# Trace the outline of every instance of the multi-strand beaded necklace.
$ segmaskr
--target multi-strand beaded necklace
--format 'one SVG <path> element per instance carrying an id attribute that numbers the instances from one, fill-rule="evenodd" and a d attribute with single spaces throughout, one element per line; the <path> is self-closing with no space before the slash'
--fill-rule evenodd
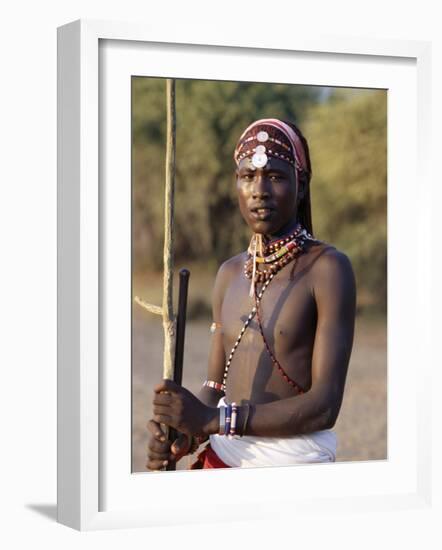
<path id="1" fill-rule="evenodd" d="M 267 351 L 276 370 L 286 381 L 290 385 L 300 393 L 304 393 L 303 388 L 289 377 L 272 352 L 264 334 L 259 308 L 263 294 L 278 271 L 299 255 L 304 252 L 306 240 L 317 242 L 305 229 L 298 225 L 293 233 L 283 238 L 277 239 L 266 244 L 261 251 L 261 256 L 257 255 L 258 244 L 256 235 L 254 236 L 248 250 L 249 256 L 244 267 L 244 273 L 246 277 L 252 280 L 255 304 L 247 318 L 232 348 L 225 366 L 222 385 L 219 389 L 225 391 L 228 374 L 234 354 L 249 324 L 256 315 L 259 328 Z M 254 283 L 264 283 L 259 292 Z M 268 266 L 270 267 L 257 270 L 257 266 Z"/>
<path id="2" fill-rule="evenodd" d="M 247 278 L 251 279 L 255 270 L 254 281 L 257 283 L 268 281 L 271 275 L 275 274 L 303 251 L 306 240 L 313 239 L 299 224 L 292 233 L 286 237 L 274 240 L 265 245 L 264 255 L 259 256 L 255 254 L 259 247 L 257 243 L 258 236 L 254 235 L 248 249 L 249 257 L 245 263 L 244 272 Z M 256 269 L 258 265 L 264 267 L 260 270 Z"/>

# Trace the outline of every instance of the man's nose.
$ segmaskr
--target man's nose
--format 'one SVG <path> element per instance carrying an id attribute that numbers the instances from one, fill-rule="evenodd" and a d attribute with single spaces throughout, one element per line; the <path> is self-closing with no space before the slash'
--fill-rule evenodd
<path id="1" fill-rule="evenodd" d="M 262 198 L 268 198 L 271 192 L 268 178 L 262 174 L 258 174 L 255 179 L 255 183 L 253 189 L 253 199 Z"/>

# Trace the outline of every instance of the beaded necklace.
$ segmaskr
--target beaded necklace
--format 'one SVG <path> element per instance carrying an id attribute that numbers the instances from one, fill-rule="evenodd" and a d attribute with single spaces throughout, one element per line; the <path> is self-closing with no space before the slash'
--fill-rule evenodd
<path id="1" fill-rule="evenodd" d="M 273 365 L 288 384 L 295 388 L 300 394 L 304 393 L 304 389 L 297 383 L 289 377 L 272 352 L 264 334 L 259 308 L 262 297 L 276 273 L 296 257 L 300 255 L 305 250 L 305 242 L 308 240 L 318 242 L 305 230 L 299 224 L 293 233 L 286 237 L 272 241 L 265 246 L 265 252 L 270 252 L 269 256 L 264 255 L 260 257 L 260 264 L 272 263 L 269 270 L 258 271 L 253 265 L 258 259 L 256 256 L 256 241 L 254 244 L 254 253 L 252 257 L 251 246 L 248 248 L 249 257 L 245 264 L 244 273 L 247 278 L 252 278 L 253 274 L 255 282 L 263 282 L 263 286 L 259 292 L 255 286 L 254 291 L 255 304 L 247 318 L 232 348 L 225 366 L 221 390 L 225 392 L 227 378 L 231 363 L 235 352 L 245 332 L 253 318 L 257 316 L 258 325 L 267 351 L 272 361 Z"/>
<path id="2" fill-rule="evenodd" d="M 256 283 L 268 281 L 271 274 L 275 274 L 303 251 L 307 240 L 316 241 L 304 228 L 298 224 L 293 233 L 283 238 L 272 241 L 266 244 L 264 254 L 260 256 L 256 255 L 257 246 L 256 241 L 257 237 L 255 234 L 248 249 L 249 257 L 245 263 L 244 268 L 244 273 L 247 278 L 252 279 Z M 261 270 L 256 269 L 257 265 L 263 266 Z"/>

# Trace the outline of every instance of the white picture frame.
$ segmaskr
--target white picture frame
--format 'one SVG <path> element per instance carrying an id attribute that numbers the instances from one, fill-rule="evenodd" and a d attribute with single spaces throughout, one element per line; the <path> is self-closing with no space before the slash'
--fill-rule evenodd
<path id="1" fill-rule="evenodd" d="M 431 267 L 430 240 L 417 247 L 420 261 L 402 273 L 406 251 L 400 232 L 406 222 L 402 211 L 413 207 L 412 189 L 418 165 L 422 200 L 417 211 L 418 231 L 409 237 L 409 247 L 424 241 L 419 236 L 429 234 L 431 190 L 426 171 L 430 113 L 428 85 L 430 76 L 430 44 L 425 42 L 367 40 L 342 36 L 312 39 L 300 35 L 259 38 L 248 36 L 229 43 L 192 40 L 185 34 L 171 36 L 134 24 L 94 21 L 77 21 L 59 28 L 58 35 L 58 522 L 82 530 L 248 519 L 270 518 L 266 503 L 288 503 L 287 508 L 300 514 L 312 514 L 332 506 L 336 513 L 428 507 L 431 498 L 430 437 L 428 422 L 431 406 L 420 385 L 413 385 L 409 375 L 401 382 L 394 365 L 401 363 L 403 373 L 411 375 L 413 361 L 429 351 Z M 315 62 L 322 63 L 324 85 L 339 85 L 338 64 L 359 64 L 360 83 L 367 82 L 371 62 L 379 64 L 379 88 L 393 68 L 416 87 L 389 104 L 389 203 L 389 276 L 399 284 L 389 290 L 389 460 L 382 462 L 309 466 L 209 472 L 216 485 L 238 488 L 233 502 L 229 491 L 222 493 L 213 508 L 206 505 L 209 494 L 206 472 L 178 472 L 171 474 L 130 474 L 130 445 L 121 452 L 114 445 L 124 448 L 130 433 L 127 370 L 104 375 L 103 329 L 110 302 L 106 294 L 127 279 L 127 271 L 105 280 L 107 271 L 130 244 L 126 237 L 110 254 L 104 245 L 110 226 L 101 220 L 121 212 L 121 195 L 107 195 L 103 186 L 110 182 L 108 166 L 100 166 L 105 148 L 107 158 L 117 159 L 111 175 L 130 181 L 130 148 L 124 146 L 127 135 L 127 112 L 121 112 L 123 119 L 117 123 L 118 132 L 102 133 L 108 102 L 119 101 L 125 92 L 112 85 L 135 70 L 137 59 L 158 63 L 149 76 L 176 76 L 177 62 L 188 78 L 238 78 L 256 80 L 259 59 L 271 57 L 281 70 L 295 56 L 304 65 L 311 83 L 315 84 Z M 407 122 L 408 141 L 398 141 L 407 157 L 406 167 L 399 162 L 398 148 L 391 133 L 406 106 L 417 114 Z M 399 460 L 402 443 L 398 417 L 400 410 L 410 429 L 411 452 Z M 401 313 L 401 291 L 414 288 L 408 307 L 411 314 L 407 321 Z M 185 508 L 165 497 L 173 491 L 192 496 Z M 401 352 L 398 343 L 417 334 L 420 347 Z M 155 506 L 140 506 L 139 502 L 146 491 L 155 496 Z M 420 379 L 429 380 L 431 360 L 421 362 Z M 122 412 L 111 417 L 110 406 L 118 397 Z M 109 93 L 104 102 L 99 89 L 107 83 Z M 403 394 L 408 394 L 409 406 L 402 411 Z M 121 304 L 123 323 L 130 304 Z M 238 66 L 240 56 L 248 56 L 249 62 Z M 274 517 L 281 517 L 280 507 L 272 507 Z M 288 490 L 292 481 L 297 488 L 296 494 Z M 364 477 L 367 481 L 365 488 L 357 484 Z M 122 328 L 126 342 L 129 328 Z M 228 76 L 224 69 L 230 58 Z M 193 496 L 199 490 L 201 502 Z M 198 53 L 198 64 L 191 58 Z"/>

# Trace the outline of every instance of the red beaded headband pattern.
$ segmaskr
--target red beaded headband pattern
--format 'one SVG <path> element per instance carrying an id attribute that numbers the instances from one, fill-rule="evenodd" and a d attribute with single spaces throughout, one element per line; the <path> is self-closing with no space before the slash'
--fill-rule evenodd
<path id="1" fill-rule="evenodd" d="M 272 156 L 287 161 L 299 171 L 308 172 L 308 168 L 304 148 L 299 137 L 293 129 L 286 123 L 278 119 L 261 119 L 248 126 L 241 136 L 235 149 L 234 155 L 234 159 L 237 165 L 244 158 L 248 156 L 252 156 L 252 161 L 255 167 L 262 167 L 266 165 L 268 156 Z"/>

